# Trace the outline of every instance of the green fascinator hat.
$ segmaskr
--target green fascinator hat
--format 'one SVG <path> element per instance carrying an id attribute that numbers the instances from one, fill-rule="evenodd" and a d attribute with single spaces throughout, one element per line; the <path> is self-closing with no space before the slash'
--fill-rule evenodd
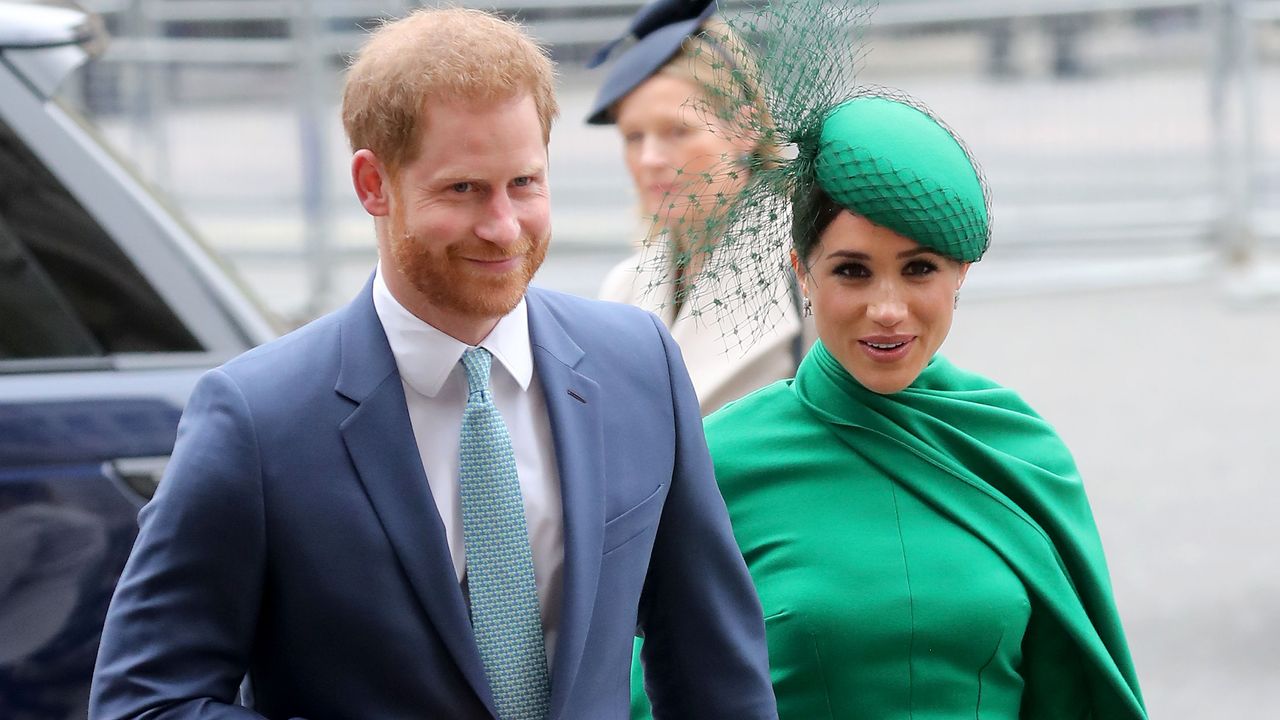
<path id="1" fill-rule="evenodd" d="M 987 199 L 982 180 L 972 160 L 955 135 L 924 110 L 905 101 L 886 96 L 869 95 L 848 100 L 835 107 L 823 122 L 813 163 L 814 181 L 837 205 L 960 262 L 974 262 L 981 258 L 990 242 Z"/>

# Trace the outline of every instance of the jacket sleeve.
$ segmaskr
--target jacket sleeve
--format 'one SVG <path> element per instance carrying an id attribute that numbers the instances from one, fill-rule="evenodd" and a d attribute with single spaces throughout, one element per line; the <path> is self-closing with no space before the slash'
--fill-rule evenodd
<path id="1" fill-rule="evenodd" d="M 641 654 L 647 694 L 658 720 L 694 718 L 746 720 L 778 717 L 770 680 L 762 610 L 743 559 L 732 534 L 726 507 L 717 487 L 705 441 L 698 403 L 677 347 L 663 327 L 652 318 L 666 350 L 675 417 L 676 453 L 671 488 L 662 512 L 640 606 L 639 624 L 645 640 Z"/>
<path id="2" fill-rule="evenodd" d="M 253 425 L 244 396 L 233 380 L 220 370 L 212 370 L 198 382 L 179 425 L 176 447 L 155 497 L 139 514 L 140 531 L 108 611 L 91 688 L 89 718 L 256 718 L 261 716 L 233 703 L 246 672 L 262 594 L 265 543 L 259 453 Z"/>

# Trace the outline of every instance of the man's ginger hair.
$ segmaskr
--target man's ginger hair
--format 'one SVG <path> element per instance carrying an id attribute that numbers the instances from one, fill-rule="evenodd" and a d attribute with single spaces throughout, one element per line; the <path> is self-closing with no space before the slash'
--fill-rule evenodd
<path id="1" fill-rule="evenodd" d="M 420 9 L 401 19 L 386 23 L 372 33 L 347 71 L 341 117 L 352 150 L 369 149 L 394 173 L 417 157 L 424 124 L 428 123 L 432 105 L 444 102 L 490 103 L 528 95 L 534 100 L 545 142 L 549 141 L 551 124 L 559 112 L 554 90 L 554 66 L 545 50 L 529 37 L 519 25 L 475 9 Z"/>

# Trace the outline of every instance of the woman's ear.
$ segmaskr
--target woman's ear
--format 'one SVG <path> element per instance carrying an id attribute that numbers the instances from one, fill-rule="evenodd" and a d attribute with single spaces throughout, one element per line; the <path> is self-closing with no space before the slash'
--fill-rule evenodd
<path id="1" fill-rule="evenodd" d="M 391 211 L 390 207 L 392 187 L 391 177 L 386 167 L 370 149 L 360 149 L 352 156 L 351 167 L 352 182 L 359 202 L 372 217 L 383 217 L 389 215 Z"/>
<path id="2" fill-rule="evenodd" d="M 807 284 L 807 271 L 802 267 L 797 251 L 793 248 L 790 252 L 790 262 L 802 292 L 806 297 L 808 293 Z"/>
<path id="3" fill-rule="evenodd" d="M 967 273 L 972 263 L 960 263 L 958 276 L 957 291 L 962 287 L 967 276 Z"/>

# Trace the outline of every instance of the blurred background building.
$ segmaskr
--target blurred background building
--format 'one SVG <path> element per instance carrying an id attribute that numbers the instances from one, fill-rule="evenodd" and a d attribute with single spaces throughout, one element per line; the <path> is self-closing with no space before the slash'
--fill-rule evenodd
<path id="1" fill-rule="evenodd" d="M 1018 292 L 1026 286 L 1146 282 L 1202 275 L 1221 267 L 1255 268 L 1257 257 L 1280 243 L 1280 2 L 1271 0 L 883 0 L 873 18 L 862 81 L 900 88 L 932 105 L 966 139 L 984 166 L 995 196 L 995 237 L 989 270 L 974 291 Z M 114 38 L 103 60 L 67 92 L 156 186 L 181 207 L 207 241 L 288 325 L 343 303 L 365 279 L 373 256 L 371 223 L 353 199 L 338 111 L 343 66 L 367 29 L 420 3 L 378 0 L 84 0 L 104 17 Z M 597 45 L 620 34 L 640 2 L 622 0 L 483 0 L 461 4 L 492 9 L 523 21 L 560 62 L 563 114 L 551 140 L 555 242 L 540 284 L 591 295 L 603 271 L 623 256 L 638 227 L 614 129 L 585 126 L 582 121 L 603 71 L 585 71 L 583 61 Z M 1266 292 L 1269 284 L 1252 269 L 1241 292 Z M 724 2 L 728 14 L 751 3 Z"/>
<path id="2" fill-rule="evenodd" d="M 872 22 L 862 82 L 898 87 L 928 103 L 964 137 L 984 166 L 994 195 L 995 237 L 989 256 L 971 274 L 947 351 L 955 360 L 1017 388 L 1060 429 L 1084 470 L 1115 577 L 1117 594 L 1153 718 L 1268 717 L 1280 712 L 1280 562 L 1273 514 L 1280 503 L 1280 212 L 1280 0 L 882 0 Z M 187 217 L 210 246 L 288 328 L 347 301 L 367 278 L 375 258 L 372 225 L 351 193 L 338 109 L 343 67 L 367 28 L 421 3 L 368 0 L 82 0 L 102 15 L 114 38 L 104 57 L 64 90 L 63 101 L 75 107 Z M 494 10 L 525 22 L 560 62 L 562 115 L 550 143 L 555 241 L 537 284 L 592 296 L 604 272 L 626 254 L 640 229 L 615 130 L 582 124 L 602 72 L 582 65 L 595 46 L 621 33 L 640 2 L 621 0 L 493 0 L 455 3 Z M 751 3 L 724 2 L 728 14 Z"/>

